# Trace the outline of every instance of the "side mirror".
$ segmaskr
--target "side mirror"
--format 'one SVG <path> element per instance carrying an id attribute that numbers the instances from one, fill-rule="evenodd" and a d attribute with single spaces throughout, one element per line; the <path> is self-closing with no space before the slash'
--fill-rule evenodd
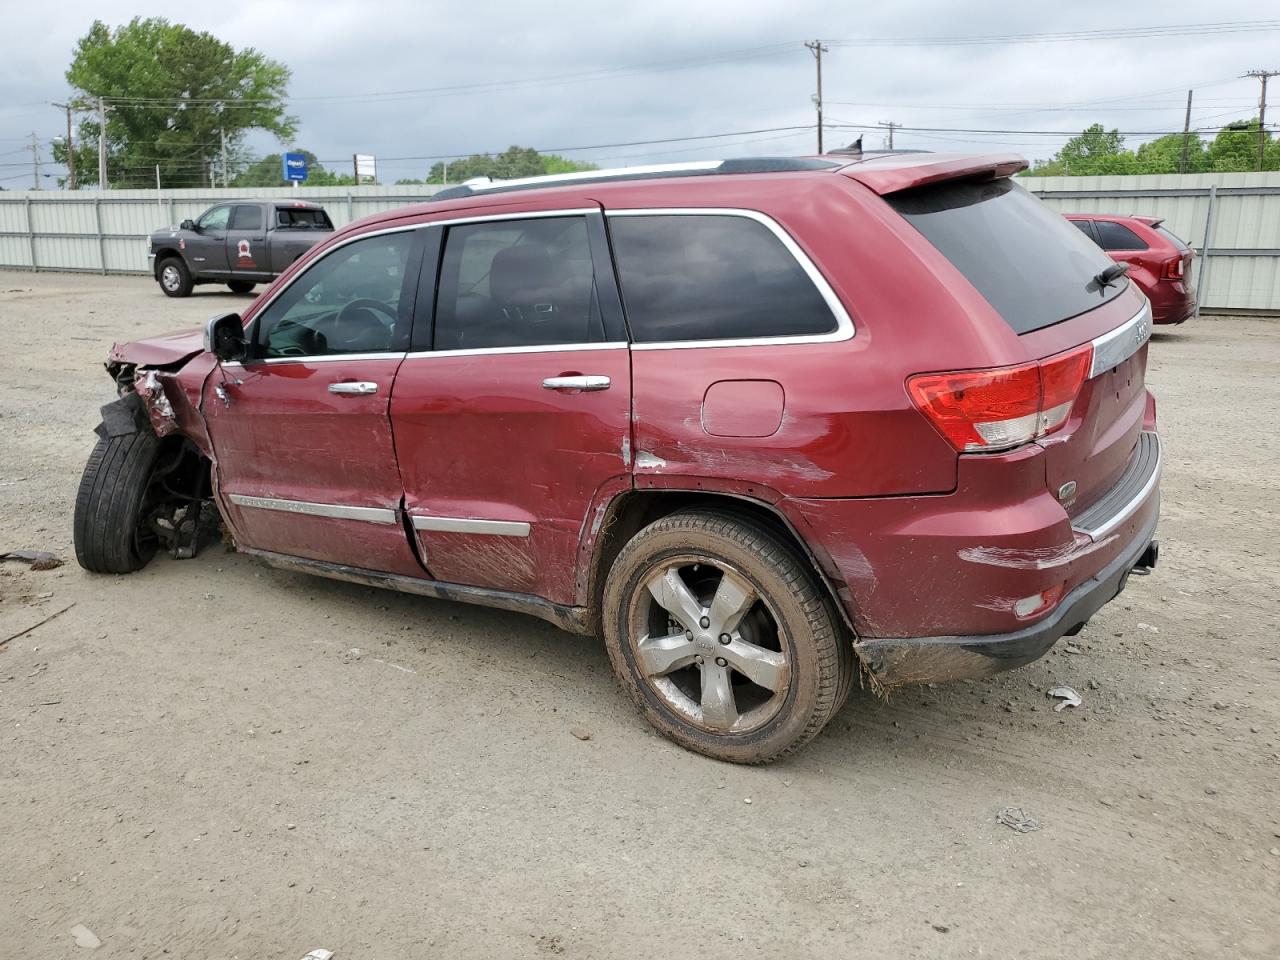
<path id="1" fill-rule="evenodd" d="M 194 221 L 188 218 L 183 220 L 180 224 L 180 229 L 188 231 L 196 231 L 197 229 Z"/>
<path id="2" fill-rule="evenodd" d="M 244 334 L 243 321 L 238 313 L 224 313 L 207 320 L 204 337 L 204 350 L 213 354 L 221 361 L 243 361 L 247 354 L 247 340 Z"/>

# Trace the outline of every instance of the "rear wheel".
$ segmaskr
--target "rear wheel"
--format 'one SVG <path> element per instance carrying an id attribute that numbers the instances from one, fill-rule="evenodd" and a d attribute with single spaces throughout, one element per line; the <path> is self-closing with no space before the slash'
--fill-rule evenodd
<path id="1" fill-rule="evenodd" d="M 174 256 L 164 260 L 159 267 L 157 278 L 164 293 L 168 296 L 178 298 L 189 296 L 192 291 L 194 285 L 189 269 L 181 258 Z"/>
<path id="2" fill-rule="evenodd" d="M 742 763 L 763 763 L 799 748 L 821 730 L 847 698 L 854 667 L 852 649 L 833 608 L 805 562 L 779 537 L 737 517 L 712 511 L 682 511 L 649 525 L 623 548 L 609 575 L 604 592 L 604 633 L 611 660 L 621 683 L 649 721 L 666 736 L 688 748 L 719 759 Z"/>
<path id="3" fill-rule="evenodd" d="M 157 551 L 160 541 L 148 522 L 148 494 L 162 443 L 154 433 L 146 431 L 99 439 L 86 464 L 77 495 L 74 516 L 74 536 L 76 556 L 81 566 L 92 572 L 118 574 L 133 572 L 145 566 Z"/>
<path id="4" fill-rule="evenodd" d="M 256 282 L 241 280 L 228 281 L 227 287 L 234 293 L 241 294 L 246 294 L 252 291 L 256 285 Z"/>

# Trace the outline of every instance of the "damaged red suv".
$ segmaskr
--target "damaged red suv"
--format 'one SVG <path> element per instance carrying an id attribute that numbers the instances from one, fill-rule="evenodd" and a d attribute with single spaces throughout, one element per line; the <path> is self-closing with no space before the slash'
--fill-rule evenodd
<path id="1" fill-rule="evenodd" d="M 793 750 L 817 734 L 842 705 L 860 668 L 879 692 L 910 683 L 989 675 L 1037 659 L 1155 563 L 1160 459 L 1153 399 L 1143 385 L 1151 318 L 1149 302 L 1098 247 L 1010 179 L 1025 163 L 1015 156 L 912 155 L 866 158 L 750 159 L 473 185 L 355 223 L 311 251 L 240 315 L 217 316 L 199 333 L 116 345 L 107 364 L 121 397 L 106 406 L 75 506 L 76 556 L 89 571 L 120 574 L 141 568 L 159 549 L 189 557 L 219 518 L 239 549 L 279 568 L 530 613 L 573 632 L 602 635 L 622 686 L 656 728 L 684 746 L 727 761 L 763 762 Z"/>

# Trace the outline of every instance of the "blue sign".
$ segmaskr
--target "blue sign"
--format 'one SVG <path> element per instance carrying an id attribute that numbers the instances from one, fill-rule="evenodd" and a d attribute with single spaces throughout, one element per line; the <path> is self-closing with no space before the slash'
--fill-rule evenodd
<path id="1" fill-rule="evenodd" d="M 282 161 L 282 177 L 287 181 L 306 181 L 308 173 L 307 160 L 305 154 L 295 153 L 284 153 Z"/>

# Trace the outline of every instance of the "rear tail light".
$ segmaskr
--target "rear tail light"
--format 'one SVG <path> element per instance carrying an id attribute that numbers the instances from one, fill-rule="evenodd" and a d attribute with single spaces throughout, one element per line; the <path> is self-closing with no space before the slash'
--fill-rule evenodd
<path id="1" fill-rule="evenodd" d="M 1162 265 L 1161 278 L 1171 280 L 1182 280 L 1184 277 L 1184 256 L 1181 254 L 1166 261 Z"/>
<path id="2" fill-rule="evenodd" d="M 1086 345 L 1039 362 L 1011 367 L 911 376 L 906 385 L 914 403 L 953 446 L 960 452 L 988 452 L 1008 449 L 1054 431 L 1064 424 L 1087 376 L 1092 360 L 1092 345 Z"/>

